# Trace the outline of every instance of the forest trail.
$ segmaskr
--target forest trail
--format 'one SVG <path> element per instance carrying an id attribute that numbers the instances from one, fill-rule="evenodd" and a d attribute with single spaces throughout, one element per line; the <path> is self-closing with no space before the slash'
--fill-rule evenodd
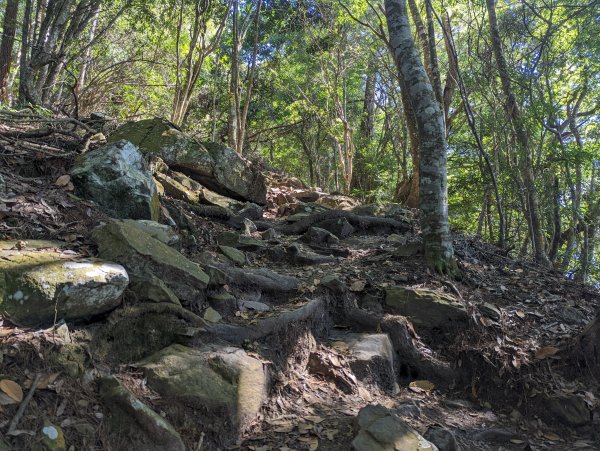
<path id="1" fill-rule="evenodd" d="M 15 137 L 12 154 L 4 154 L 0 175 L 0 255 L 7 275 L 0 292 L 3 312 L 9 311 L 0 326 L 0 380 L 0 411 L 0 449 L 156 449 L 345 450 L 410 449 L 473 450 L 543 450 L 600 449 L 598 382 L 597 342 L 586 343 L 599 328 L 596 316 L 600 301 L 598 290 L 570 281 L 561 274 L 511 256 L 474 238 L 454 234 L 454 248 L 462 279 L 453 281 L 431 272 L 421 259 L 418 213 L 395 204 L 361 204 L 354 199 L 311 189 L 295 179 L 229 156 L 232 166 L 220 167 L 213 150 L 209 148 L 210 162 L 176 158 L 139 164 L 125 146 L 83 133 L 74 137 L 61 132 L 32 137 L 30 128 L 4 127 L 1 132 Z M 56 285 L 56 302 L 49 314 L 19 310 L 11 284 L 34 280 L 36 267 L 57 261 L 75 271 L 74 263 L 102 264 L 102 281 L 75 282 L 68 271 Z M 138 211 L 130 190 L 108 200 L 83 183 L 74 167 L 82 167 L 82 157 L 110 154 L 116 158 L 104 169 L 113 181 L 129 175 L 150 216 L 155 209 L 161 223 L 110 218 L 115 211 Z M 98 311 L 61 310 L 60 303 L 78 296 L 64 287 L 80 286 L 89 300 L 106 286 Z M 242 187 L 227 175 L 239 164 L 249 182 Z M 144 173 L 163 187 L 155 194 L 143 192 Z M 250 195 L 265 206 L 239 200 Z M 186 139 L 171 127 L 166 135 Z M 118 268 L 126 268 L 127 289 Z M 21 398 L 13 383 L 32 398 Z M 10 265 L 19 258 L 33 263 Z M 123 161 L 124 173 L 113 175 Z M 256 185 L 264 178 L 265 192 Z"/>

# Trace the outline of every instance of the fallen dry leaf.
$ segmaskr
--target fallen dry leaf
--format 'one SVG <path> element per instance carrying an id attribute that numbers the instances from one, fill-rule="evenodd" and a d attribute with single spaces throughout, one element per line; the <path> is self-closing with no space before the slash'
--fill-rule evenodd
<path id="1" fill-rule="evenodd" d="M 534 355 L 536 359 L 541 360 L 554 355 L 558 353 L 561 349 L 551 346 L 546 346 L 537 350 Z"/>
<path id="2" fill-rule="evenodd" d="M 361 279 L 359 279 L 352 282 L 349 288 L 351 292 L 358 292 L 363 291 L 366 285 L 366 281 Z"/>
<path id="3" fill-rule="evenodd" d="M 560 436 L 553 432 L 546 432 L 542 434 L 545 438 L 551 441 L 559 441 L 561 440 Z"/>
<path id="4" fill-rule="evenodd" d="M 412 391 L 417 393 L 424 392 L 422 391 L 428 392 L 434 389 L 435 385 L 431 382 L 427 380 L 418 380 L 410 382 L 409 387 Z"/>
<path id="5" fill-rule="evenodd" d="M 19 384 L 13 381 L 6 379 L 0 380 L 0 390 L 10 397 L 12 399 L 17 402 L 21 402 L 23 398 L 23 393 L 22 389 Z"/>
<path id="6" fill-rule="evenodd" d="M 65 187 L 70 183 L 71 183 L 70 175 L 66 174 L 57 178 L 55 182 L 55 185 L 59 187 Z"/>

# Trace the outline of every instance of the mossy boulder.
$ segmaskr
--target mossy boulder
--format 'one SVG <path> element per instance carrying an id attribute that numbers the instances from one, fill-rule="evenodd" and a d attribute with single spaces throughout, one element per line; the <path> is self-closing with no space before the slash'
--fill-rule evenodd
<path id="1" fill-rule="evenodd" d="M 415 289 L 397 286 L 386 289 L 385 301 L 389 309 L 393 312 L 410 318 L 410 319 L 417 328 L 422 327 L 428 329 L 450 329 L 457 326 L 466 324 L 468 317 L 465 306 L 453 296 L 426 289 Z"/>
<path id="2" fill-rule="evenodd" d="M 113 376 L 101 378 L 99 382 L 101 400 L 109 413 L 107 420 L 110 432 L 109 438 L 114 448 L 151 451 L 185 451 L 185 446 L 179 434 L 168 421 L 138 399 Z"/>
<path id="3" fill-rule="evenodd" d="M 179 299 L 191 301 L 196 299 L 209 283 L 209 276 L 195 263 L 188 259 L 179 252 L 142 231 L 137 227 L 126 221 L 114 221 L 98 227 L 93 231 L 93 236 L 97 243 L 100 256 L 117 262 L 127 268 L 133 283 L 143 283 L 156 277 L 162 280 L 165 284 Z"/>
<path id="4" fill-rule="evenodd" d="M 352 443 L 352 450 L 357 451 L 390 451 L 394 450 L 411 451 L 438 451 L 437 447 L 428 441 L 401 419 L 397 414 L 381 405 L 369 405 L 361 409 L 355 421 L 355 428 L 358 432 Z"/>
<path id="5" fill-rule="evenodd" d="M 121 295 L 129 283 L 129 277 L 124 267 L 106 260 L 86 258 L 61 249 L 64 243 L 47 241 L 29 241 L 25 247 L 15 241 L 1 241 L 0 246 L 0 309 L 8 314 L 11 321 L 21 325 L 51 325 L 55 319 L 78 320 L 91 318 L 114 309 L 121 301 Z"/>
<path id="6" fill-rule="evenodd" d="M 143 368 L 149 386 L 160 394 L 165 401 L 179 402 L 190 407 L 203 410 L 206 414 L 203 424 L 208 426 L 223 437 L 225 443 L 237 440 L 250 424 L 254 421 L 267 397 L 268 381 L 267 374 L 261 361 L 248 355 L 242 349 L 231 347 L 212 346 L 199 349 L 178 345 L 173 345 L 160 351 L 139 364 Z"/>
<path id="7" fill-rule="evenodd" d="M 216 143 L 201 142 L 190 136 L 185 134 L 171 123 L 163 119 L 155 118 L 125 124 L 118 129 L 108 138 L 108 142 L 116 142 L 120 140 L 128 140 L 138 146 L 143 153 L 149 156 L 160 157 L 171 169 L 181 172 L 197 181 L 206 187 L 222 195 L 238 200 L 246 200 L 262 205 L 266 204 L 266 179 L 260 171 L 230 148 Z"/>
<path id="8" fill-rule="evenodd" d="M 146 219 L 155 220 L 159 219 L 160 207 L 157 187 L 146 163 L 137 146 L 127 141 L 117 141 L 82 155 L 76 163 L 71 172 L 71 177 L 77 194 L 98 204 L 101 209 L 110 216 L 117 218 Z"/>
<path id="9" fill-rule="evenodd" d="M 132 220 L 130 219 L 125 221 L 137 228 L 141 231 L 170 246 L 177 246 L 180 241 L 180 237 L 171 226 L 159 223 L 155 221 L 147 220 Z"/>

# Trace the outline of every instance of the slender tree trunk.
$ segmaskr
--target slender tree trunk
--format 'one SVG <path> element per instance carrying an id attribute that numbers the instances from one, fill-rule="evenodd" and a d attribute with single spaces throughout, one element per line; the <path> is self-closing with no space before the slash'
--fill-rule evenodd
<path id="1" fill-rule="evenodd" d="M 491 40 L 500 79 L 505 98 L 505 110 L 508 118 L 514 130 L 516 142 L 522 157 L 520 170 L 524 183 L 527 206 L 529 216 L 530 232 L 535 261 L 549 267 L 550 263 L 545 250 L 544 239 L 539 212 L 538 199 L 533 170 L 533 165 L 527 132 L 524 127 L 523 120 L 512 89 L 498 28 L 495 7 L 495 0 L 486 0 L 488 12 Z"/>
<path id="2" fill-rule="evenodd" d="M 548 256 L 550 261 L 554 261 L 556 257 L 561 240 L 562 230 L 561 224 L 560 207 L 560 200 L 559 179 L 557 175 L 555 175 L 553 183 L 553 197 L 553 222 L 554 228 L 553 233 L 553 237 L 550 250 Z"/>
<path id="3" fill-rule="evenodd" d="M 475 116 L 468 97 L 467 92 L 458 63 L 458 55 L 456 51 L 449 19 L 447 13 L 445 16 L 444 37 L 450 65 L 448 77 L 452 78 L 454 86 L 458 85 L 463 107 L 469 128 L 475 140 L 478 149 L 485 162 L 485 166 L 489 174 L 493 189 L 498 215 L 498 246 L 504 248 L 505 235 L 504 214 L 502 202 L 494 169 L 489 155 L 484 146 L 477 128 L 475 120 Z M 450 91 L 454 89 L 449 86 L 447 81 L 445 93 L 449 98 L 444 97 L 445 116 L 448 120 L 447 113 L 452 96 Z"/>
<path id="4" fill-rule="evenodd" d="M 9 75 L 12 62 L 12 56 L 14 40 L 16 32 L 16 21 L 18 12 L 19 0 L 8 0 L 5 9 L 3 24 L 3 32 L 0 44 L 0 102 L 8 102 L 9 99 L 8 86 Z"/>
<path id="5" fill-rule="evenodd" d="M 255 38 L 250 66 L 248 70 L 248 74 L 243 106 L 240 111 L 237 112 L 238 122 L 237 138 L 235 150 L 239 155 L 243 154 L 248 114 L 249 109 L 252 98 L 253 88 L 257 69 L 256 65 L 259 43 L 260 19 L 262 0 L 258 0 L 255 16 Z"/>
<path id="6" fill-rule="evenodd" d="M 360 190 L 361 194 L 371 190 L 373 185 L 372 182 L 373 176 L 368 170 L 365 154 L 369 147 L 373 136 L 374 126 L 375 98 L 375 85 L 376 71 L 373 59 L 372 57 L 368 64 L 364 91 L 362 115 L 360 125 L 360 136 L 354 160 L 354 167 L 351 190 Z"/>
<path id="7" fill-rule="evenodd" d="M 390 40 L 400 78 L 404 80 L 407 90 L 407 97 L 414 110 L 420 139 L 420 207 L 422 211 L 421 224 L 425 260 L 436 270 L 443 273 L 453 273 L 457 270 L 453 255 L 453 249 L 448 222 L 448 216 L 446 164 L 446 145 L 443 114 L 421 61 L 412 37 L 405 0 L 385 0 L 385 11 Z"/>
<path id="8" fill-rule="evenodd" d="M 429 50 L 429 54 L 431 71 L 431 75 L 430 79 L 435 96 L 439 104 L 443 107 L 443 95 L 440 72 L 435 39 L 435 31 L 433 17 L 433 8 L 430 0 L 425 0 L 425 4 L 427 25 L 427 43 Z"/>
<path id="9" fill-rule="evenodd" d="M 442 24 L 444 40 L 448 61 L 448 70 L 443 95 L 443 106 L 446 128 L 447 131 L 450 127 L 449 112 L 453 96 L 457 86 L 458 72 L 457 74 L 458 63 L 455 56 L 455 51 L 452 39 L 452 31 L 449 13 L 445 12 L 442 19 Z"/>
<path id="10" fill-rule="evenodd" d="M 239 55 L 241 48 L 241 39 L 239 29 L 239 4 L 238 0 L 233 0 L 232 35 L 232 48 L 230 84 L 230 106 L 228 118 L 228 143 L 231 148 L 236 149 L 238 138 L 238 115 L 240 103 L 239 68 L 240 63 L 239 59 Z"/>
<path id="11" fill-rule="evenodd" d="M 20 64 L 19 71 L 19 94 L 18 101 L 20 104 L 24 104 L 30 100 L 27 94 L 28 93 L 27 84 L 29 82 L 32 75 L 29 69 L 30 47 L 29 43 L 32 11 L 32 0 L 26 0 L 22 24 Z"/>

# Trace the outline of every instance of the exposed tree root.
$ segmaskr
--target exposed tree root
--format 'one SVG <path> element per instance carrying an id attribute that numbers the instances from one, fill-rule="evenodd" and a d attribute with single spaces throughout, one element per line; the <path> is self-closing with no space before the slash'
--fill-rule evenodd
<path id="1" fill-rule="evenodd" d="M 317 225 L 321 222 L 332 219 L 344 218 L 353 226 L 359 230 L 380 229 L 384 229 L 391 230 L 403 233 L 408 231 L 412 228 L 408 223 L 389 218 L 357 215 L 351 212 L 338 210 L 330 210 L 323 212 L 319 212 L 303 218 L 296 222 L 289 224 L 282 224 L 274 226 L 270 223 L 262 222 L 257 222 L 257 226 L 262 230 L 272 227 L 278 231 L 286 235 L 298 235 L 304 233 L 312 226 Z"/>

